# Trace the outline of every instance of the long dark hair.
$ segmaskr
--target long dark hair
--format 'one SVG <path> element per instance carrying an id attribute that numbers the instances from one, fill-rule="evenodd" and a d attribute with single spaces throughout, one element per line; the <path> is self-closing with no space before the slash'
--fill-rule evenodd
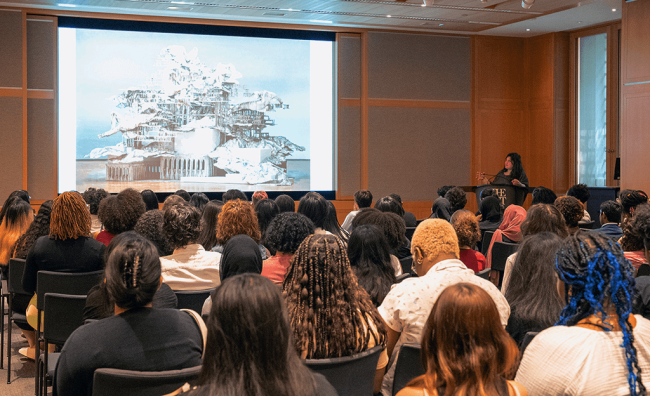
<path id="1" fill-rule="evenodd" d="M 544 328 L 553 326 L 558 320 L 564 304 L 557 290 L 557 278 L 553 271 L 555 263 L 555 254 L 562 243 L 562 239 L 557 234 L 549 232 L 542 232 L 524 238 L 519 248 L 505 295 L 513 313 L 524 322 L 531 323 L 542 323 Z"/>
<path id="2" fill-rule="evenodd" d="M 273 200 L 266 198 L 268 199 L 263 199 L 257 202 L 255 206 L 255 211 L 257 216 L 260 232 L 262 236 L 262 240 L 265 241 L 265 233 L 268 227 L 271 222 L 280 212 L 278 205 Z"/>
<path id="3" fill-rule="evenodd" d="M 518 153 L 514 152 L 507 154 L 506 158 L 509 157 L 511 158 L 513 165 L 510 176 L 514 179 L 520 179 L 523 173 L 523 167 L 521 157 Z M 502 171 L 505 172 L 508 170 L 504 167 Z"/>
<path id="4" fill-rule="evenodd" d="M 218 244 L 216 236 L 217 220 L 222 208 L 224 204 L 222 201 L 212 200 L 205 205 L 201 219 L 201 229 L 197 243 L 202 245 L 204 249 L 208 251 Z"/>
<path id="5" fill-rule="evenodd" d="M 350 237 L 348 244 L 348 255 L 352 269 L 357 278 L 359 285 L 365 289 L 368 293 L 375 306 L 379 307 L 395 281 L 394 270 L 391 265 L 390 251 L 385 238 L 380 230 L 375 225 L 363 225 L 354 229 Z"/>
<path id="6" fill-rule="evenodd" d="M 349 238 L 348 232 L 342 229 L 337 217 L 336 209 L 334 205 L 331 201 L 326 201 L 328 209 L 326 218 L 323 224 L 323 229 L 330 232 L 340 238 L 343 243 L 346 244 Z"/>
<path id="7" fill-rule="evenodd" d="M 569 233 L 563 216 L 559 209 L 553 205 L 542 203 L 531 206 L 527 213 L 526 219 L 522 222 L 521 227 L 522 236 L 527 236 L 536 234 L 542 232 L 551 232 L 563 238 L 567 237 Z"/>
<path id="8" fill-rule="evenodd" d="M 53 200 L 49 200 L 41 204 L 38 212 L 33 221 L 25 233 L 16 241 L 14 253 L 14 257 L 17 258 L 25 259 L 37 239 L 42 236 L 49 234 L 50 226 L 50 217 Z"/>
<path id="9" fill-rule="evenodd" d="M 299 396 L 316 394 L 315 384 L 312 375 L 300 360 L 295 349 L 287 311 L 284 301 L 276 285 L 266 278 L 255 274 L 242 274 L 226 279 L 212 296 L 212 307 L 207 324 L 208 332 L 206 348 L 197 389 L 191 392 L 192 395 L 236 395 L 259 396 L 268 395 Z"/>
<path id="10" fill-rule="evenodd" d="M 0 210 L 0 224 L 1 224 L 6 214 L 6 213 L 10 206 L 9 203 L 11 202 L 12 198 L 17 197 L 23 200 L 29 204 L 30 202 L 30 196 L 26 190 L 15 190 L 10 194 L 3 204 Z"/>

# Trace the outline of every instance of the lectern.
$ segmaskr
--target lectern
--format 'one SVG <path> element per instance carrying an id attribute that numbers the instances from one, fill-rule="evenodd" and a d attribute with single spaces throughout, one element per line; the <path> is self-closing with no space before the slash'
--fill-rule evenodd
<path id="1" fill-rule="evenodd" d="M 521 187 L 510 185 L 499 185 L 485 184 L 471 187 L 471 191 L 475 193 L 478 207 L 480 208 L 481 198 L 481 192 L 489 187 L 495 191 L 497 198 L 499 198 L 504 208 L 512 204 L 519 205 L 519 206 L 523 205 L 529 191 L 529 187 Z"/>

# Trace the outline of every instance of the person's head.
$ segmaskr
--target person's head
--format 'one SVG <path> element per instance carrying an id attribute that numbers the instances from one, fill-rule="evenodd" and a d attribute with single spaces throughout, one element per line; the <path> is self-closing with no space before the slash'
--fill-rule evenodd
<path id="1" fill-rule="evenodd" d="M 277 215 L 271 222 L 267 230 L 266 242 L 270 247 L 280 253 L 290 254 L 294 254 L 304 239 L 314 233 L 314 225 L 307 217 L 299 213 L 285 212 Z"/>
<path id="2" fill-rule="evenodd" d="M 612 200 L 608 200 L 601 203 L 600 208 L 600 220 L 601 224 L 612 223 L 617 224 L 621 222 L 622 207 L 620 203 Z"/>
<path id="3" fill-rule="evenodd" d="M 550 232 L 555 234 L 562 238 L 566 238 L 568 235 L 568 230 L 563 216 L 556 206 L 547 204 L 536 204 L 538 205 L 531 206 L 527 213 L 526 218 L 521 225 L 521 232 L 523 237 L 540 233 L 541 232 Z"/>
<path id="4" fill-rule="evenodd" d="M 451 224 L 455 231 L 458 239 L 458 246 L 467 249 L 472 249 L 480 239 L 481 235 L 478 220 L 472 212 L 462 209 L 464 210 L 459 210 L 454 213 L 451 218 Z"/>
<path id="5" fill-rule="evenodd" d="M 386 196 L 381 198 L 375 203 L 374 208 L 379 210 L 383 212 L 391 212 L 396 214 L 399 216 L 404 216 L 404 210 L 401 203 L 390 196 Z"/>
<path id="6" fill-rule="evenodd" d="M 648 197 L 646 193 L 640 190 L 627 190 L 627 189 L 620 192 L 618 199 L 622 206 L 622 222 L 625 223 L 634 213 L 635 208 L 639 205 L 648 202 Z"/>
<path id="7" fill-rule="evenodd" d="M 383 233 L 390 250 L 393 254 L 404 243 L 406 227 L 404 219 L 394 213 L 388 212 L 382 212 L 373 208 L 367 208 L 360 211 L 355 217 L 352 222 L 352 229 L 362 225 L 375 225 Z"/>
<path id="8" fill-rule="evenodd" d="M 179 189 L 173 194 L 179 196 L 185 200 L 183 201 L 189 202 L 191 198 L 190 194 L 185 190 L 183 189 Z"/>
<path id="9" fill-rule="evenodd" d="M 11 193 L 10 194 L 3 204 L 1 209 L 0 210 L 0 224 L 1 224 L 5 216 L 5 214 L 9 206 L 10 201 L 15 197 L 17 197 L 23 200 L 28 203 L 30 203 L 30 197 L 27 191 L 23 190 L 16 190 Z"/>
<path id="10" fill-rule="evenodd" d="M 152 190 L 148 189 L 141 191 L 141 195 L 143 200 L 145 203 L 146 209 L 147 211 L 154 210 L 158 210 L 159 208 L 159 203 L 158 199 L 156 195 Z"/>
<path id="11" fill-rule="evenodd" d="M 116 195 L 107 197 L 100 202 L 98 213 L 99 219 L 108 233 L 115 235 L 128 231 L 133 230 L 139 218 L 146 210 L 146 206 L 140 193 L 131 188 L 127 188 Z"/>
<path id="12" fill-rule="evenodd" d="M 346 231 L 341 230 L 341 224 L 339 223 L 336 208 L 331 201 L 326 201 L 328 209 L 327 215 L 323 223 L 322 229 L 329 232 L 338 237 L 345 243 L 346 243 L 349 237 Z"/>
<path id="13" fill-rule="evenodd" d="M 590 193 L 589 189 L 586 184 L 576 184 L 567 191 L 566 195 L 575 197 L 585 206 L 590 197 Z"/>
<path id="14" fill-rule="evenodd" d="M 268 226 L 275 216 L 277 216 L 280 212 L 278 207 L 274 200 L 268 199 L 262 199 L 264 200 L 259 200 L 255 206 L 255 210 L 261 235 L 264 237 L 266 231 Z"/>
<path id="15" fill-rule="evenodd" d="M 370 207 L 372 204 L 373 197 L 371 192 L 368 190 L 358 190 L 354 195 L 354 200 L 357 207 L 359 209 Z"/>
<path id="16" fill-rule="evenodd" d="M 519 354 L 516 344 L 501 325 L 499 313 L 495 303 L 488 293 L 478 286 L 467 283 L 458 283 L 448 287 L 441 293 L 433 307 L 424 327 L 421 344 L 422 363 L 426 370 L 425 375 L 415 380 L 427 389 L 435 389 L 443 383 L 446 387 L 446 392 L 456 394 L 457 389 L 465 389 L 463 394 L 497 394 L 495 384 L 503 378 L 510 378 L 516 370 Z"/>
<path id="17" fill-rule="evenodd" d="M 444 198 L 447 192 L 455 186 L 451 185 L 446 185 L 439 188 L 438 187 L 437 193 L 438 197 L 443 198 Z"/>
<path id="18" fill-rule="evenodd" d="M 635 215 L 629 223 L 627 229 L 633 234 L 635 238 L 643 241 L 643 248 L 647 262 L 650 255 L 650 204 L 642 204 L 637 206 L 635 213 Z"/>
<path id="19" fill-rule="evenodd" d="M 220 265 L 220 277 L 221 281 L 236 275 L 246 273 L 252 273 L 261 274 L 263 265 L 261 253 L 258 244 L 247 235 L 235 235 L 224 245 Z"/>
<path id="20" fill-rule="evenodd" d="M 166 210 L 170 207 L 179 204 L 187 203 L 186 202 L 182 197 L 178 195 L 172 194 L 165 199 L 163 203 L 163 209 L 162 207 L 163 212 Z"/>
<path id="21" fill-rule="evenodd" d="M 522 235 L 521 232 L 521 225 L 525 220 L 527 216 L 527 212 L 523 207 L 516 205 L 510 205 L 504 210 L 503 220 L 499 226 L 499 230 L 504 232 L 508 232 L 508 238 L 512 240 L 517 241 L 521 240 Z"/>
<path id="22" fill-rule="evenodd" d="M 584 217 L 584 210 L 581 203 L 577 198 L 569 196 L 561 196 L 556 199 L 554 205 L 560 212 L 564 218 L 566 224 L 569 229 L 576 229 L 580 220 Z"/>
<path id="23" fill-rule="evenodd" d="M 212 295 L 212 305 L 207 322 L 208 333 L 201 373 L 198 382 L 198 395 L 250 395 L 263 394 L 295 396 L 313 395 L 312 375 L 300 359 L 295 348 L 288 314 L 284 299 L 277 287 L 267 278 L 254 274 L 240 274 L 224 280 Z"/>
<path id="24" fill-rule="evenodd" d="M 26 258 L 27 255 L 37 239 L 42 236 L 48 235 L 50 230 L 50 219 L 53 200 L 48 200 L 41 205 L 37 214 L 27 230 L 16 242 L 14 253 L 14 258 Z"/>
<path id="25" fill-rule="evenodd" d="M 309 192 L 300 199 L 297 212 L 307 216 L 314 224 L 316 228 L 322 228 L 328 213 L 328 207 L 327 200 L 320 194 L 316 192 Z"/>
<path id="26" fill-rule="evenodd" d="M 189 200 L 190 205 L 194 206 L 196 208 L 201 212 L 202 212 L 204 208 L 207 204 L 209 202 L 209 198 L 203 193 L 194 193 Z"/>
<path id="27" fill-rule="evenodd" d="M 261 235 L 256 214 L 253 207 L 250 202 L 238 199 L 234 199 L 224 203 L 221 211 L 218 216 L 216 235 L 217 240 L 220 245 L 225 245 L 232 236 L 243 234 L 251 237 L 255 242 L 259 243 L 261 239 Z"/>
<path id="28" fill-rule="evenodd" d="M 482 200 L 480 206 L 480 210 L 482 217 L 482 221 L 487 221 L 495 223 L 501 221 L 503 216 L 503 208 L 500 200 L 495 196 L 488 196 Z"/>
<path id="29" fill-rule="evenodd" d="M 105 275 L 106 289 L 110 298 L 118 308 L 128 309 L 146 306 L 152 302 L 153 298 L 161 283 L 161 266 L 157 248 L 148 240 L 134 231 L 123 233 L 112 239 L 105 253 Z"/>
<path id="30" fill-rule="evenodd" d="M 203 210 L 201 220 L 201 230 L 197 242 L 203 246 L 205 250 L 210 250 L 219 243 L 216 238 L 216 233 L 218 216 L 223 206 L 223 202 L 218 200 L 212 200 L 206 204 Z"/>
<path id="31" fill-rule="evenodd" d="M 628 381 L 632 394 L 637 394 L 634 390 L 637 384 L 641 390 L 640 394 L 645 394 L 645 388 L 635 372 L 638 368 L 637 352 L 633 342 L 632 326 L 629 321 L 632 305 L 632 300 L 635 293 L 634 269 L 624 255 L 619 245 L 613 240 L 599 233 L 593 232 L 583 232 L 571 236 L 565 240 L 557 252 L 555 260 L 555 268 L 559 278 L 564 284 L 564 298 L 566 303 L 557 324 L 571 326 L 592 315 L 600 316 L 604 320 L 603 316 L 615 314 L 612 312 L 606 313 L 605 309 L 615 311 L 623 337 L 621 345 L 624 349 L 628 368 Z"/>
<path id="32" fill-rule="evenodd" d="M 539 186 L 534 189 L 532 195 L 532 201 L 531 205 L 542 204 L 548 204 L 553 205 L 558 196 L 551 190 L 545 187 Z"/>
<path id="33" fill-rule="evenodd" d="M 454 187 L 448 191 L 445 195 L 445 197 L 449 202 L 451 206 L 452 213 L 459 210 L 463 209 L 467 203 L 466 193 L 459 187 Z"/>
<path id="34" fill-rule="evenodd" d="M 370 338 L 374 339 L 376 345 L 383 345 L 385 341 L 385 331 L 382 320 L 367 293 L 359 286 L 353 273 L 344 247 L 339 239 L 333 235 L 315 234 L 305 239 L 292 259 L 283 286 L 292 323 L 296 324 L 293 328 L 297 350 L 307 352 L 307 359 L 349 356 L 367 349 Z M 376 331 L 371 327 L 370 322 L 376 326 Z"/>
<path id="35" fill-rule="evenodd" d="M 62 240 L 82 238 L 90 235 L 91 223 L 90 213 L 82 197 L 78 192 L 72 191 L 61 193 L 53 202 L 50 218 L 50 237 Z"/>
<path id="36" fill-rule="evenodd" d="M 222 196 L 222 201 L 225 203 L 231 200 L 235 200 L 238 199 L 244 201 L 248 201 L 248 199 L 245 193 L 244 194 L 241 190 L 235 189 L 230 189 L 225 192 Z"/>
<path id="37" fill-rule="evenodd" d="M 375 225 L 363 225 L 355 228 L 350 236 L 348 243 L 347 251 L 351 266 L 353 271 L 357 277 L 359 284 L 367 291 L 375 305 L 379 306 L 390 290 L 391 285 L 395 282 L 394 270 L 391 264 L 390 252 L 383 234 Z"/>
<path id="38" fill-rule="evenodd" d="M 89 210 L 92 215 L 97 215 L 99 207 L 100 202 L 105 198 L 109 196 L 109 193 L 105 190 L 100 188 L 98 189 L 90 187 L 83 193 L 83 197 L 85 201 L 89 206 Z"/>
<path id="39" fill-rule="evenodd" d="M 451 205 L 446 198 L 439 198 L 434 201 L 432 205 L 430 218 L 436 218 L 445 220 L 449 221 L 452 214 L 452 210 Z"/>
<path id="40" fill-rule="evenodd" d="M 295 212 L 295 201 L 290 196 L 286 194 L 282 194 L 275 198 L 275 201 L 279 208 L 281 213 L 288 212 Z"/>
<path id="41" fill-rule="evenodd" d="M 187 203 L 172 206 L 163 211 L 163 220 L 164 218 L 163 229 L 164 233 L 173 249 L 177 249 L 196 242 L 199 236 L 201 224 L 200 225 L 201 215 L 197 209 Z"/>
<path id="42" fill-rule="evenodd" d="M 521 157 L 518 153 L 512 152 L 507 155 L 505 159 L 504 169 L 502 170 L 505 172 L 509 170 L 511 171 L 510 175 L 516 179 L 520 178 L 523 172 L 523 167 Z"/>
<path id="43" fill-rule="evenodd" d="M 252 196 L 252 203 L 254 207 L 258 204 L 257 203 L 265 199 L 268 199 L 268 194 L 264 191 L 260 191 L 255 191 Z"/>
<path id="44" fill-rule="evenodd" d="M 556 252 L 562 243 L 563 239 L 553 232 L 541 232 L 524 238 L 519 247 L 515 262 L 511 272 L 509 285 L 506 291 L 505 296 L 511 308 L 511 312 L 515 312 L 520 320 L 532 323 L 543 323 L 546 328 L 555 324 L 559 318 L 560 313 L 564 305 L 562 298 L 557 289 L 557 277 L 554 272 L 555 258 Z"/>
<path id="45" fill-rule="evenodd" d="M 164 221 L 164 216 L 161 210 L 155 209 L 157 210 L 150 210 L 144 213 L 139 219 L 134 228 L 134 231 L 143 236 L 150 241 L 156 246 L 159 256 L 166 256 L 172 254 L 174 249 L 171 245 L 163 229 Z"/>
<path id="46" fill-rule="evenodd" d="M 29 203 L 18 197 L 14 197 L 7 203 L 8 207 L 3 222 L 0 226 L 0 264 L 7 265 L 11 256 L 15 243 L 28 229 L 34 219 L 33 210 Z"/>
<path id="47" fill-rule="evenodd" d="M 489 188 L 484 188 L 480 193 L 480 197 L 481 201 L 490 196 L 496 196 L 496 192 L 493 188 L 487 187 Z"/>
<path id="48" fill-rule="evenodd" d="M 451 259 L 458 259 L 460 254 L 458 240 L 456 233 L 450 223 L 441 219 L 426 219 L 417 226 L 411 241 L 411 252 L 413 256 L 413 264 L 417 274 L 421 276 L 425 275 L 429 269 L 442 260 Z"/>

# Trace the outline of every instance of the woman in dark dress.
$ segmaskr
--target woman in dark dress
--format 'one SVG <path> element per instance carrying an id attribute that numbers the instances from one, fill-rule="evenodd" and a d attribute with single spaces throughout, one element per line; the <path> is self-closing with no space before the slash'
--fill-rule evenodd
<path id="1" fill-rule="evenodd" d="M 529 182 L 527 176 L 523 168 L 521 157 L 518 153 L 513 152 L 506 156 L 504 168 L 497 173 L 492 181 L 490 181 L 485 177 L 485 173 L 481 172 L 477 172 L 477 179 L 483 184 L 506 185 L 512 185 L 522 187 L 529 187 Z"/>

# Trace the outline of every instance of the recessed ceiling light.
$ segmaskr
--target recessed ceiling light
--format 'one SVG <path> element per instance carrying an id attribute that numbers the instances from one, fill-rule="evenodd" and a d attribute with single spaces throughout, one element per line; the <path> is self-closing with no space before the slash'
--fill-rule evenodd
<path id="1" fill-rule="evenodd" d="M 581 21 L 576 22 L 579 24 L 580 24 L 583 22 Z"/>
<path id="2" fill-rule="evenodd" d="M 420 5 L 422 6 L 420 7 L 426 7 L 426 4 L 424 3 Z"/>
<path id="3" fill-rule="evenodd" d="M 72 4 L 57 4 L 58 6 L 67 7 L 76 7 L 76 5 Z"/>
<path id="4" fill-rule="evenodd" d="M 526 31 L 529 32 L 530 30 L 530 28 L 527 28 Z"/>
<path id="5" fill-rule="evenodd" d="M 612 12 L 616 12 L 617 10 L 618 9 L 614 8 L 613 7 Z"/>
<path id="6" fill-rule="evenodd" d="M 445 24 L 441 23 L 440 22 L 439 26 L 443 26 Z"/>
<path id="7" fill-rule="evenodd" d="M 387 15 L 388 18 L 392 17 L 390 16 L 392 15 Z"/>
<path id="8" fill-rule="evenodd" d="M 310 20 L 310 22 L 317 23 L 325 23 L 332 24 L 333 22 L 334 21 L 322 20 Z"/>

